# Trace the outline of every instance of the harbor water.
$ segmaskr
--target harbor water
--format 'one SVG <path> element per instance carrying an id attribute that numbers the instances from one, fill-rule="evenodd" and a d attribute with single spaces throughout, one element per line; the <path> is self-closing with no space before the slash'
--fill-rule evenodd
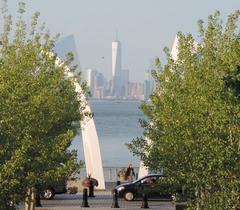
<path id="1" fill-rule="evenodd" d="M 126 144 L 132 141 L 134 138 L 142 136 L 143 131 L 139 123 L 139 119 L 143 119 L 144 116 L 142 112 L 139 108 L 141 101 L 129 100 L 123 100 L 119 101 L 115 100 L 90 100 L 91 109 L 94 115 L 94 119 L 99 139 L 101 153 L 104 170 L 105 177 L 110 177 L 108 176 L 112 173 L 114 177 L 115 172 L 118 168 L 127 167 L 129 163 L 132 163 L 134 167 L 139 167 L 139 158 L 133 155 L 128 149 Z M 81 132 L 79 129 L 79 133 L 74 139 L 70 148 L 77 150 L 79 160 L 84 160 L 84 157 Z"/>

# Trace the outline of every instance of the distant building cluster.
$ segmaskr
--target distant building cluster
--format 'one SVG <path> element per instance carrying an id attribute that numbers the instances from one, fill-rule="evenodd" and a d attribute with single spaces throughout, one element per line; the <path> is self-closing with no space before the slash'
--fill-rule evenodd
<path id="1" fill-rule="evenodd" d="M 154 83 L 149 71 L 146 75 L 146 79 L 143 83 L 139 82 L 131 82 L 129 78 L 129 73 L 130 73 L 128 69 L 122 69 L 122 55 L 121 42 L 117 40 L 112 42 L 112 73 L 111 78 L 109 81 L 105 78 L 103 74 L 95 70 L 91 69 L 84 69 L 82 75 L 88 86 L 91 93 L 91 97 L 95 99 L 131 99 L 144 100 L 148 100 L 149 95 L 153 92 L 154 88 Z"/>
<path id="2" fill-rule="evenodd" d="M 129 78 L 129 69 L 122 69 L 122 55 L 121 42 L 117 40 L 112 42 L 112 73 L 110 81 L 100 72 L 94 69 L 89 68 L 81 70 L 82 74 L 82 80 L 85 81 L 89 89 L 92 98 L 97 99 L 127 99 L 148 100 L 149 96 L 154 90 L 154 84 L 153 80 L 151 76 L 150 69 L 146 74 L 144 82 L 131 82 Z M 76 64 L 80 67 L 80 63 L 78 58 L 77 50 L 73 34 L 60 40 L 55 46 L 55 50 L 60 58 L 65 59 L 65 54 L 70 51 L 73 52 L 75 58 L 74 61 L 74 65 Z"/>

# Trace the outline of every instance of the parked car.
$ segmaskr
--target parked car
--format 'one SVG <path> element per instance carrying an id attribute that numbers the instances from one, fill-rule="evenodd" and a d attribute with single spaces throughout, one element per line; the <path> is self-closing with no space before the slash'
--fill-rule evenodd
<path id="1" fill-rule="evenodd" d="M 141 198 L 143 193 L 147 194 L 148 198 L 153 199 L 162 199 L 171 200 L 173 199 L 178 200 L 179 196 L 183 194 L 182 187 L 180 186 L 175 185 L 171 185 L 166 182 L 165 183 L 166 177 L 160 174 L 153 174 L 144 177 L 135 181 L 131 183 L 127 183 L 116 186 L 115 188 L 118 192 L 119 197 L 121 197 L 128 201 L 131 201 L 135 199 Z M 175 197 L 178 196 L 178 198 Z M 183 196 L 180 197 L 183 198 Z"/>
<path id="2" fill-rule="evenodd" d="M 41 198 L 46 200 L 53 199 L 56 194 L 63 194 L 67 192 L 67 179 L 63 179 L 63 180 L 53 183 L 52 184 L 42 188 L 44 190 L 41 190 Z M 98 180 L 95 179 L 90 177 L 85 177 L 85 178 L 82 183 L 84 187 L 89 187 L 90 182 L 91 180 L 95 188 L 96 187 L 98 186 Z M 69 190 L 68 188 L 68 193 L 72 194 L 77 193 L 77 189 L 75 188 L 70 188 Z"/>
<path id="3" fill-rule="evenodd" d="M 41 192 L 41 198 L 43 199 L 50 200 L 48 199 L 53 199 L 56 193 L 57 194 L 63 194 L 67 192 L 67 189 L 66 184 L 67 186 L 66 180 L 61 180 L 63 181 L 60 181 L 56 183 L 46 186 L 48 187 L 43 187 L 43 190 Z"/>

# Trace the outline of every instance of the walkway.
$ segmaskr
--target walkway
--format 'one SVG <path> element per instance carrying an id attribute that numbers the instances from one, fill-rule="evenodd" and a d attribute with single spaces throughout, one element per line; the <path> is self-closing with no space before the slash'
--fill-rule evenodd
<path id="1" fill-rule="evenodd" d="M 88 203 L 90 207 L 91 208 L 83 208 L 81 207 L 82 199 L 82 194 L 69 195 L 69 194 L 60 195 L 56 195 L 54 199 L 46 201 L 46 200 L 41 201 L 43 207 L 36 209 L 49 210 L 78 210 L 89 209 L 87 210 L 94 209 L 103 210 L 108 209 L 112 209 L 111 206 L 113 201 L 112 199 L 112 195 L 110 191 L 106 191 L 104 192 L 98 191 L 100 192 L 95 192 L 95 198 L 88 198 Z M 148 209 L 163 210 L 175 210 L 175 205 L 168 201 L 149 201 L 148 203 L 150 208 Z M 130 210 L 141 209 L 142 201 L 140 200 L 136 201 L 128 202 L 122 199 L 119 199 L 119 203 L 120 209 L 126 209 Z"/>

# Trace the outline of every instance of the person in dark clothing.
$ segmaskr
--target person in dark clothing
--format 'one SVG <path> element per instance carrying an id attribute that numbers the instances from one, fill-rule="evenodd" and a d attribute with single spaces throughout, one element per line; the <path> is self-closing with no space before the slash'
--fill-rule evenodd
<path id="1" fill-rule="evenodd" d="M 128 168 L 127 168 L 125 176 L 128 181 L 128 182 L 132 182 L 134 177 L 135 177 L 135 173 L 133 168 L 132 165 L 133 164 L 129 164 Z"/>

